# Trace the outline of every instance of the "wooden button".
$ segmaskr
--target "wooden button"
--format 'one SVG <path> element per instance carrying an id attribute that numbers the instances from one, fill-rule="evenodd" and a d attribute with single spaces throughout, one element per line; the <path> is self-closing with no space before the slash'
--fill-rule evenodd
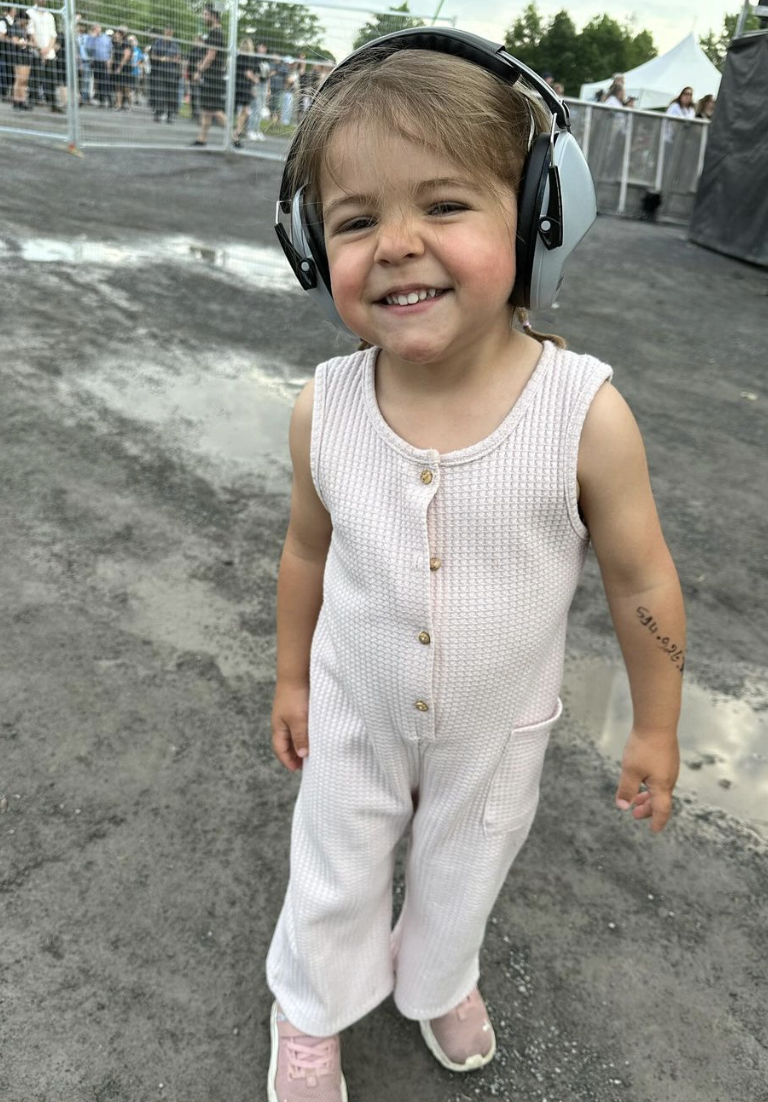
<path id="1" fill-rule="evenodd" d="M 427 703 L 421 700 L 417 700 L 415 703 L 415 708 L 421 712 L 426 712 L 430 709 Z"/>
<path id="2" fill-rule="evenodd" d="M 426 469 L 421 472 L 421 480 L 425 485 L 429 485 L 433 480 L 433 474 L 430 470 Z"/>
<path id="3" fill-rule="evenodd" d="M 419 633 L 418 638 L 419 642 L 426 645 L 431 643 L 431 638 L 428 632 L 423 631 Z"/>
<path id="4" fill-rule="evenodd" d="M 430 558 L 429 563 L 430 570 L 434 572 L 440 569 L 442 565 L 441 559 L 435 556 Z"/>

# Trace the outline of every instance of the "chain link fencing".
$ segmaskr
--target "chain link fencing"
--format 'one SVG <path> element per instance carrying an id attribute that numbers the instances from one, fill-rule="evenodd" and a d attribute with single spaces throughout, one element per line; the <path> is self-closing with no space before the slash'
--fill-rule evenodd
<path id="1" fill-rule="evenodd" d="M 335 63 L 352 49 L 358 38 L 399 28 L 404 17 L 366 7 L 228 0 L 204 6 L 197 0 L 67 0 L 60 6 L 45 7 L 45 0 L 28 10 L 0 0 L 0 130 L 64 143 L 73 151 L 95 148 L 220 151 L 283 160 L 292 130 Z M 708 123 L 569 99 L 573 131 L 591 164 L 600 212 L 655 218 L 684 224 L 689 219 L 704 158 Z M 409 20 L 431 23 L 433 17 L 412 13 Z M 50 42 L 37 41 L 52 31 Z"/>

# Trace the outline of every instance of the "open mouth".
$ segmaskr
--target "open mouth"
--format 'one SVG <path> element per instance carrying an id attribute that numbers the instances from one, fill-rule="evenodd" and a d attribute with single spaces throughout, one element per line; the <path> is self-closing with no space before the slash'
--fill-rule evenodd
<path id="1" fill-rule="evenodd" d="M 441 297 L 447 293 L 448 289 L 432 288 L 420 288 L 422 289 L 401 293 L 396 293 L 390 294 L 379 300 L 377 304 L 380 305 L 401 307 L 417 305 L 418 303 Z"/>

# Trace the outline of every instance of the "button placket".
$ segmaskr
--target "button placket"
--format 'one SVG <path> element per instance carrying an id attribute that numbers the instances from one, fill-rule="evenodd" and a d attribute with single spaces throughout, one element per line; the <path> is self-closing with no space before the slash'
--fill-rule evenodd
<path id="1" fill-rule="evenodd" d="M 421 614 L 422 626 L 416 625 L 416 631 L 412 637 L 417 645 L 416 651 L 411 653 L 415 677 L 413 686 L 416 692 L 411 705 L 421 716 L 415 723 L 416 738 L 420 741 L 430 741 L 435 738 L 432 694 L 434 679 L 432 636 L 432 587 L 425 578 L 426 588 L 422 591 L 424 606 Z M 424 456 L 416 474 L 422 489 L 416 490 L 417 498 L 423 503 L 420 518 L 426 530 L 427 524 L 427 511 L 437 492 L 440 480 L 439 453 L 432 451 Z M 423 569 L 423 556 L 420 560 Z"/>

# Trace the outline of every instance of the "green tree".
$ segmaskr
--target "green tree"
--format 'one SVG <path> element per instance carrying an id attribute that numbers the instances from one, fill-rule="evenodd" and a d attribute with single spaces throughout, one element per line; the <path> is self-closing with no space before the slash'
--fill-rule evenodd
<path id="1" fill-rule="evenodd" d="M 567 11 L 561 10 L 546 23 L 533 0 L 506 34 L 506 45 L 511 53 L 537 72 L 548 71 L 565 86 L 566 94 L 578 95 L 580 84 L 608 77 L 613 73 L 633 68 L 657 55 L 652 36 L 648 31 L 637 32 L 629 23 L 621 24 L 606 14 L 594 18 L 578 33 Z"/>
<path id="2" fill-rule="evenodd" d="M 535 2 L 531 2 L 517 19 L 505 36 L 505 45 L 511 54 L 536 71 L 545 67 L 539 64 L 539 47 L 545 29 L 543 20 Z"/>
<path id="3" fill-rule="evenodd" d="M 739 19 L 739 13 L 725 14 L 722 30 L 718 33 L 711 31 L 705 36 L 699 38 L 700 46 L 709 59 L 722 72 L 728 47 L 736 32 Z M 751 13 L 747 18 L 744 28 L 745 32 L 759 29 L 759 19 Z"/>
<path id="4" fill-rule="evenodd" d="M 556 13 L 542 34 L 539 46 L 539 62 L 541 70 L 551 72 L 557 81 L 561 83 L 567 88 L 574 89 L 580 70 L 578 33 L 568 11 L 562 10 Z"/>
<path id="5" fill-rule="evenodd" d="M 400 30 L 424 26 L 424 21 L 409 15 L 409 4 L 407 0 L 398 6 L 391 6 L 388 12 L 375 15 L 372 19 L 361 27 L 353 43 L 353 48 L 357 49 L 366 43 L 383 35 Z"/>
<path id="6" fill-rule="evenodd" d="M 323 42 L 325 30 L 318 19 L 306 5 L 274 2 L 270 0 L 245 0 L 239 7 L 239 27 L 257 42 L 265 42 L 269 53 L 294 56 L 304 51 L 308 58 L 333 59 Z"/>

